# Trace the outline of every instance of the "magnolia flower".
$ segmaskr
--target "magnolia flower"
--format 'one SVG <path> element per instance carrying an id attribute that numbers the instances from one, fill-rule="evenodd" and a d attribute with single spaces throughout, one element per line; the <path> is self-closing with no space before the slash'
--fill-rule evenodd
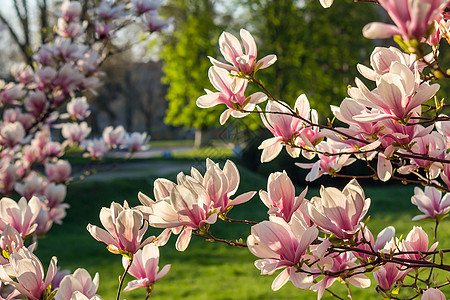
<path id="1" fill-rule="evenodd" d="M 361 222 L 368 210 L 371 202 L 370 198 L 365 199 L 364 191 L 354 178 L 345 186 L 342 192 L 333 187 L 324 188 L 323 185 L 320 190 L 320 197 L 313 197 L 306 206 L 306 212 L 313 223 L 326 233 L 331 233 L 341 239 L 350 239 L 361 227 Z"/>
<path id="2" fill-rule="evenodd" d="M 51 208 L 52 208 L 63 202 L 66 196 L 67 189 L 65 184 L 56 184 L 52 182 L 52 183 L 47 184 L 46 188 L 45 186 L 44 194 L 47 200 L 47 205 Z"/>
<path id="3" fill-rule="evenodd" d="M 125 140 L 126 136 L 126 131 L 123 126 L 120 125 L 115 128 L 111 126 L 106 127 L 103 131 L 103 132 L 102 136 L 107 145 L 108 145 L 113 148 L 115 148 L 123 144 Z"/>
<path id="4" fill-rule="evenodd" d="M 144 205 L 141 209 L 148 218 L 151 226 L 158 228 L 173 228 L 182 227 L 181 232 L 176 243 L 176 249 L 183 252 L 189 244 L 193 230 L 201 228 L 207 224 L 214 224 L 217 220 L 217 210 L 212 208 L 212 202 L 207 192 L 203 186 L 194 179 L 183 174 L 179 174 L 178 179 L 184 182 L 184 185 L 180 184 L 179 185 L 163 183 L 166 195 L 158 201 L 154 201 L 142 193 L 139 194 L 139 199 Z M 177 229 L 177 234 L 181 231 Z M 167 188 L 171 188 L 170 192 Z"/>
<path id="5" fill-rule="evenodd" d="M 145 144 L 149 142 L 150 137 L 146 135 L 148 134 L 146 132 L 142 133 L 136 132 L 132 132 L 134 133 L 128 134 L 125 137 L 124 146 L 125 146 L 132 152 L 148 150 L 149 146 Z"/>
<path id="6" fill-rule="evenodd" d="M 66 275 L 61 281 L 57 292 L 55 296 L 55 300 L 65 300 L 70 299 L 76 291 L 80 292 L 89 299 L 97 295 L 94 295 L 97 291 L 99 283 L 99 275 L 97 272 L 92 280 L 90 275 L 86 270 L 82 268 L 78 268 L 73 274 Z"/>
<path id="7" fill-rule="evenodd" d="M 363 35 L 367 38 L 375 39 L 378 38 L 387 38 L 396 35 L 401 35 L 404 40 L 408 41 L 411 39 L 420 39 L 425 36 L 428 30 L 434 21 L 445 8 L 449 0 L 380 0 L 378 2 L 388 13 L 395 24 L 393 25 L 377 22 L 373 22 L 366 25 L 363 29 Z"/>
<path id="8" fill-rule="evenodd" d="M 145 246 L 141 249 L 137 251 L 133 257 L 132 263 L 128 271 L 129 274 L 136 278 L 136 280 L 131 280 L 128 284 L 124 289 L 125 292 L 127 292 L 140 287 L 152 287 L 155 282 L 165 276 L 169 272 L 171 265 L 165 265 L 160 272 L 159 269 L 159 247 L 153 244 L 150 244 Z M 122 259 L 124 268 L 126 269 L 129 263 L 129 258 L 124 257 Z"/>
<path id="9" fill-rule="evenodd" d="M 22 86 L 18 84 L 10 83 L 9 83 L 5 86 L 0 86 L 1 91 L 0 95 L 0 99 L 3 104 L 17 104 L 17 100 L 18 100 L 23 97 L 26 93 Z M 0 85 L 2 85 L 3 81 L 2 82 L 1 80 Z"/>
<path id="10" fill-rule="evenodd" d="M 221 125 L 225 124 L 230 115 L 236 118 L 241 118 L 249 114 L 247 112 L 243 112 L 243 110 L 248 111 L 253 111 L 256 105 L 257 104 L 267 100 L 267 96 L 261 92 L 254 93 L 248 97 L 245 97 L 244 92 L 248 84 L 247 80 L 235 77 L 230 77 L 226 70 L 216 67 L 211 67 L 209 70 L 208 75 L 212 85 L 219 91 L 214 93 L 207 90 L 207 94 L 199 97 L 196 102 L 197 106 L 201 108 L 207 108 L 215 106 L 219 104 L 224 104 L 229 108 L 223 112 L 220 117 L 220 121 Z"/>
<path id="11" fill-rule="evenodd" d="M 430 186 L 426 186 L 423 191 L 419 187 L 415 187 L 414 192 L 414 196 L 411 197 L 411 202 L 418 207 L 419 210 L 425 214 L 416 216 L 411 220 L 418 220 L 426 218 L 438 218 L 446 214 L 450 211 L 450 194 L 446 193 L 442 198 L 442 192 L 435 188 Z"/>
<path id="12" fill-rule="evenodd" d="M 283 218 L 288 223 L 289 223 L 293 215 L 304 201 L 308 188 L 305 188 L 301 194 L 297 197 L 295 197 L 295 187 L 285 171 L 270 174 L 268 179 L 267 188 L 267 192 L 261 190 L 259 194 L 262 201 L 269 209 L 268 214 Z"/>
<path id="13" fill-rule="evenodd" d="M 31 126 L 33 122 L 34 118 L 31 114 L 22 112 L 21 109 L 17 108 L 11 108 L 9 109 L 5 109 L 3 113 L 3 120 L 5 123 L 9 123 L 20 122 L 24 128 L 25 129 L 29 129 Z"/>
<path id="14" fill-rule="evenodd" d="M 313 181 L 319 178 L 324 174 L 334 174 L 340 171 L 342 167 L 347 166 L 353 163 L 356 159 L 350 157 L 350 154 L 332 155 L 325 155 L 318 153 L 319 160 L 314 163 L 296 163 L 296 165 L 302 168 L 311 170 L 306 177 L 306 181 Z M 343 143 L 337 142 L 333 140 L 329 139 L 320 143 L 315 148 L 322 153 L 336 154 L 340 152 L 344 151 L 350 147 Z"/>
<path id="15" fill-rule="evenodd" d="M 425 66 L 425 64 L 417 61 L 417 56 L 414 54 L 410 54 L 404 53 L 397 48 L 393 47 L 386 48 L 384 47 L 376 47 L 372 53 L 370 57 L 370 64 L 372 67 L 372 69 L 360 64 L 357 65 L 357 68 L 361 75 L 370 80 L 375 81 L 381 76 L 391 71 L 392 64 L 396 62 L 400 63 L 408 67 L 413 73 L 416 68 L 421 72 Z M 427 56 L 424 60 L 431 62 L 433 58 Z"/>
<path id="16" fill-rule="evenodd" d="M 264 221 L 251 227 L 251 234 L 247 239 L 247 244 L 250 251 L 256 256 L 263 259 L 255 261 L 255 266 L 260 270 L 262 275 L 270 274 L 279 269 L 285 268 L 275 279 L 272 284 L 272 289 L 276 291 L 282 287 L 287 281 L 291 281 L 297 288 L 304 289 L 308 289 L 313 281 L 313 277 L 301 271 L 302 270 L 308 271 L 309 269 L 305 255 L 309 246 L 318 237 L 318 230 L 314 227 L 308 227 L 298 219 L 294 217 L 291 223 L 287 223 L 282 219 L 277 217 L 273 217 L 268 221 Z"/>
<path id="17" fill-rule="evenodd" d="M 112 6 L 110 2 L 108 1 L 103 0 L 97 8 L 95 8 L 95 13 L 102 19 L 109 20 L 117 18 L 123 15 L 125 6 L 123 5 L 118 5 Z"/>
<path id="18" fill-rule="evenodd" d="M 119 203 L 112 202 L 110 208 L 103 207 L 100 213 L 100 218 L 102 225 L 107 229 L 105 230 L 94 225 L 88 224 L 87 229 L 96 240 L 108 244 L 107 248 L 111 253 L 118 254 L 135 254 L 139 249 L 153 241 L 155 237 L 151 236 L 146 239 L 142 242 L 141 241 L 148 227 L 147 222 L 144 222 L 142 213 L 134 209 L 130 209 L 127 202 L 125 200 L 123 208 Z"/>
<path id="19" fill-rule="evenodd" d="M 48 101 L 46 96 L 45 93 L 44 93 L 40 91 L 36 91 L 38 92 L 33 92 L 28 95 L 25 100 L 25 105 L 24 105 L 27 111 L 31 113 L 36 118 L 40 116 L 40 115 L 44 110 L 48 104 Z"/>
<path id="20" fill-rule="evenodd" d="M 151 33 L 160 31 L 166 29 L 170 25 L 173 20 L 173 17 L 168 20 L 164 20 L 160 18 L 157 12 L 158 11 L 149 11 L 145 13 L 144 13 L 142 17 L 143 22 Z"/>
<path id="21" fill-rule="evenodd" d="M 23 196 L 18 202 L 4 196 L 0 201 L 0 231 L 4 231 L 8 224 L 19 232 L 22 238 L 24 238 L 35 230 L 37 225 L 34 222 L 38 215 L 41 207 L 41 202 L 37 197 L 33 196 L 28 202 Z"/>
<path id="22" fill-rule="evenodd" d="M 3 124 L 5 125 L 0 125 L 0 144 L 6 145 L 10 147 L 12 147 L 16 145 L 21 143 L 24 138 L 26 133 L 22 123 L 18 122 L 12 122 L 14 123 Z"/>
<path id="23" fill-rule="evenodd" d="M 243 53 L 241 44 L 237 38 L 228 32 L 223 32 L 219 39 L 220 50 L 226 61 L 232 64 L 230 65 L 220 62 L 211 57 L 208 57 L 213 65 L 220 68 L 237 73 L 241 73 L 245 75 L 249 75 L 257 71 L 257 70 L 266 68 L 273 64 L 278 58 L 274 55 L 269 55 L 256 62 L 257 54 L 257 49 L 255 41 L 249 32 L 244 29 L 240 29 L 240 34 L 244 47 L 246 53 Z"/>
<path id="24" fill-rule="evenodd" d="M 90 134 L 91 130 L 86 122 L 81 122 L 80 124 L 74 123 L 66 123 L 62 125 L 62 135 L 67 141 L 68 142 L 72 144 L 76 144 L 81 142 Z"/>
<path id="25" fill-rule="evenodd" d="M 206 161 L 206 165 L 207 169 L 203 177 L 195 168 L 191 168 L 191 176 L 201 184 L 202 184 L 206 191 L 212 204 L 212 208 L 217 209 L 222 213 L 227 213 L 229 209 L 233 206 L 247 202 L 254 196 L 255 192 L 251 191 L 238 196 L 232 200 L 230 199 L 236 192 L 239 186 L 240 180 L 239 172 L 235 164 L 231 161 L 227 160 L 222 170 L 218 165 L 208 158 Z M 189 188 L 189 185 L 185 186 Z"/>
<path id="26" fill-rule="evenodd" d="M 0 241 L 0 249 L 6 252 L 10 255 L 11 253 L 16 252 L 24 246 L 22 237 L 21 237 L 19 232 L 14 228 L 10 225 L 8 224 L 5 228 L 1 234 Z M 7 262 L 2 263 L 3 256 L 0 255 L 0 265 L 2 264 L 6 264 Z"/>
<path id="27" fill-rule="evenodd" d="M 354 119 L 361 122 L 372 122 L 390 118 L 396 120 L 403 120 L 413 113 L 418 115 L 422 114 L 419 106 L 434 96 L 441 86 L 437 84 L 430 85 L 426 83 L 417 82 L 419 75 L 417 68 L 413 73 L 407 66 L 398 62 L 395 62 L 391 65 L 390 72 L 380 76 L 377 81 L 377 89 L 371 92 L 362 81 L 357 78 L 355 79 L 361 98 L 354 99 L 364 105 L 379 110 L 379 113 L 371 112 L 355 116 Z"/>
<path id="28" fill-rule="evenodd" d="M 441 291 L 437 288 L 430 288 L 423 292 L 421 299 L 422 300 L 445 300 L 447 299 L 443 292 Z"/>
<path id="29" fill-rule="evenodd" d="M 136 10 L 139 15 L 150 11 L 159 9 L 161 5 L 161 4 L 160 0 L 133 0 L 131 1 Z"/>
<path id="30" fill-rule="evenodd" d="M 380 267 L 377 271 L 373 272 L 373 275 L 379 286 L 383 290 L 387 291 L 391 289 L 394 284 L 398 281 L 402 281 L 406 276 L 408 272 L 400 265 L 393 263 L 386 263 Z"/>
<path id="31" fill-rule="evenodd" d="M 61 8 L 62 16 L 64 20 L 68 22 L 72 22 L 77 21 L 80 17 L 82 12 L 82 8 L 80 3 L 76 1 L 71 1 L 67 0 L 62 3 Z"/>
<path id="32" fill-rule="evenodd" d="M 429 240 L 427 235 L 425 231 L 420 227 L 414 226 L 412 230 L 408 234 L 405 240 L 401 241 L 399 247 L 401 251 L 410 252 L 420 252 L 417 254 L 405 254 L 404 257 L 408 259 L 415 260 L 424 260 L 424 255 L 419 253 L 430 251 L 434 251 L 437 246 L 438 242 L 434 243 L 429 248 Z"/>
<path id="33" fill-rule="evenodd" d="M 88 109 L 89 109 L 89 103 L 88 105 L 87 100 L 84 96 L 79 98 L 73 98 L 67 105 L 67 111 L 69 116 L 74 119 L 81 120 L 89 116 L 90 112 Z"/>
<path id="34" fill-rule="evenodd" d="M 45 172 L 49 181 L 52 182 L 62 182 L 66 181 L 69 177 L 71 173 L 71 166 L 69 162 L 65 160 L 59 160 L 55 163 L 46 163 L 45 166 Z"/>
<path id="35" fill-rule="evenodd" d="M 37 174 L 37 173 L 33 171 L 33 172 L 29 174 L 23 182 L 24 183 L 17 183 L 14 187 L 17 192 L 21 195 L 27 199 L 29 199 L 35 195 L 43 195 L 45 186 L 45 182 L 44 178 L 38 175 Z"/>
<path id="36" fill-rule="evenodd" d="M 82 81 L 84 79 L 84 75 L 79 71 L 75 68 L 69 64 L 65 64 L 62 68 L 60 68 L 56 78 L 55 79 L 53 83 L 56 86 L 60 87 L 66 95 L 67 94 L 71 94 L 78 86 Z"/>
<path id="37" fill-rule="evenodd" d="M 83 156 L 88 157 L 90 157 L 94 159 L 99 159 L 103 158 L 105 154 L 109 151 L 109 147 L 108 146 L 102 138 L 97 139 L 87 140 L 86 140 L 82 142 L 82 146 L 87 150 L 87 153 L 83 154 Z"/>
<path id="38" fill-rule="evenodd" d="M 20 294 L 31 300 L 39 300 L 43 294 L 44 291 L 50 284 L 57 271 L 56 265 L 57 261 L 56 257 L 52 257 L 47 273 L 44 281 L 44 272 L 42 264 L 37 257 L 26 248 L 24 247 L 10 255 L 10 264 L 3 266 L 0 265 L 0 280 L 4 283 L 12 286 L 20 292 Z M 15 281 L 11 278 L 14 278 L 18 281 Z"/>
<path id="39" fill-rule="evenodd" d="M 354 268 L 358 265 L 355 263 L 356 259 L 352 254 L 347 252 L 333 257 L 331 259 L 330 267 L 326 267 L 326 272 L 341 272 L 344 270 L 351 268 Z M 358 269 L 358 268 L 349 273 L 343 273 L 343 279 L 347 281 L 351 284 L 359 288 L 366 288 L 370 286 L 371 282 L 369 278 L 364 274 L 351 274 L 355 272 L 355 273 L 362 272 L 363 268 Z M 326 275 L 315 285 L 311 286 L 311 290 L 318 292 L 318 299 L 321 299 L 325 290 L 331 286 L 340 276 L 332 276 Z"/>
<path id="40" fill-rule="evenodd" d="M 271 101 L 268 102 L 266 108 L 267 113 L 261 116 L 263 123 L 267 129 L 271 131 L 274 137 L 266 140 L 262 142 L 258 149 L 263 149 L 261 157 L 261 162 L 268 162 L 275 158 L 281 151 L 283 144 L 286 145 L 287 152 L 293 157 L 298 157 L 300 152 L 300 148 L 292 147 L 289 143 L 295 142 L 304 148 L 314 148 L 313 144 L 324 135 L 319 133 L 318 128 L 312 128 L 307 125 L 305 121 L 309 121 L 311 116 L 313 123 L 316 123 L 318 118 L 316 111 L 310 109 L 309 102 L 305 94 L 301 94 L 297 99 L 293 110 L 299 113 L 299 117 L 290 116 L 291 112 L 286 103 Z M 294 138 L 301 137 L 298 139 Z"/>

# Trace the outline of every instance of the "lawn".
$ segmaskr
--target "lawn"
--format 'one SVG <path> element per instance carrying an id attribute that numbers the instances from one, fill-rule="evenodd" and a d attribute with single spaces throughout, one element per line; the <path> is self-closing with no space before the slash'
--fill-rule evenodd
<path id="1" fill-rule="evenodd" d="M 247 249 L 235 248 L 194 238 L 185 253 L 176 251 L 173 245 L 176 239 L 172 237 L 168 244 L 161 248 L 160 266 L 172 264 L 170 273 L 157 283 L 151 299 L 312 299 L 316 299 L 316 293 L 296 289 L 290 282 L 277 292 L 271 291 L 270 286 L 276 275 L 268 276 L 261 276 L 253 264 L 255 258 Z M 149 172 L 144 177 L 128 179 L 115 179 L 74 183 L 69 187 L 67 201 L 72 206 L 62 226 L 55 225 L 46 238 L 40 241 L 37 254 L 46 265 L 52 256 L 56 254 L 60 268 L 73 271 L 78 267 L 86 268 L 91 274 L 100 273 L 100 284 L 99 293 L 105 299 L 115 299 L 118 276 L 122 273 L 121 258 L 108 252 L 104 244 L 94 240 L 85 229 L 88 223 L 100 225 L 98 214 L 102 206 L 109 206 L 111 201 L 121 202 L 125 199 L 132 205 L 138 205 L 137 194 L 140 191 L 152 196 L 152 185 L 157 176 Z M 372 198 L 369 227 L 375 235 L 387 225 L 395 225 L 398 235 L 406 235 L 413 225 L 421 225 L 431 235 L 432 223 L 410 223 L 411 217 L 418 213 L 410 201 L 414 186 L 378 186 L 365 186 L 366 196 Z M 251 201 L 232 210 L 229 216 L 236 219 L 245 218 L 249 220 L 260 221 L 267 218 L 267 209 L 256 195 Z M 232 239 L 246 238 L 251 230 L 247 225 L 225 223 L 220 220 L 210 228 L 217 237 Z M 240 167 L 241 177 L 240 192 L 266 188 L 266 178 Z M 440 233 L 441 247 L 450 248 L 450 232 L 447 219 L 442 224 Z M 369 299 L 378 298 L 374 289 L 360 290 L 353 288 L 354 299 Z M 138 290 L 128 293 L 123 293 L 122 300 L 144 299 L 144 291 Z M 336 283 L 331 289 L 345 298 L 346 293 L 343 284 Z M 318 194 L 318 188 L 309 190 L 308 198 Z M 175 181 L 177 171 L 173 172 L 164 177 Z M 152 234 L 158 234 L 161 230 L 152 230 Z M 193 165 L 198 165 L 198 160 L 192 160 Z M 324 299 L 334 299 L 325 294 Z"/>

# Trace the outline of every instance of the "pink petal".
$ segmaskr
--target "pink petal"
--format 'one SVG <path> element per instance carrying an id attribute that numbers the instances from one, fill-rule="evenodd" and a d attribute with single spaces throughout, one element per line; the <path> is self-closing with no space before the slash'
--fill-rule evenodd
<path id="1" fill-rule="evenodd" d="M 179 236 L 176 243 L 176 249 L 179 251 L 185 251 L 189 244 L 191 239 L 192 233 L 192 229 L 189 228 L 185 228 Z"/>
<path id="2" fill-rule="evenodd" d="M 371 39 L 380 39 L 389 38 L 395 35 L 399 35 L 401 34 L 397 27 L 396 26 L 383 23 L 379 22 L 373 22 L 364 26 L 364 27 L 362 31 L 364 37 Z"/>
<path id="3" fill-rule="evenodd" d="M 274 280 L 271 287 L 273 291 L 277 291 L 278 290 L 289 281 L 290 276 L 288 270 L 286 269 L 282 271 Z"/>
<path id="4" fill-rule="evenodd" d="M 277 56 L 275 55 L 268 55 L 263 58 L 257 61 L 256 65 L 257 67 L 260 66 L 259 69 L 263 69 L 268 67 L 275 63 L 277 60 Z"/>

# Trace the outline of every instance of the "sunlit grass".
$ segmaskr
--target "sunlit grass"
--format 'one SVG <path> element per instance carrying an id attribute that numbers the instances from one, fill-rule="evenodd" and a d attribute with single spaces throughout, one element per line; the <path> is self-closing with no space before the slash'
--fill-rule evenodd
<path id="1" fill-rule="evenodd" d="M 274 293 L 269 286 L 277 274 L 261 276 L 253 264 L 255 257 L 246 249 L 237 248 L 193 238 L 186 252 L 176 252 L 174 245 L 176 237 L 172 237 L 170 242 L 161 249 L 160 265 L 173 264 L 170 273 L 156 284 L 151 299 L 309 299 L 316 299 L 317 295 L 310 291 L 300 291 L 290 283 Z M 106 299 L 115 299 L 118 277 L 123 271 L 120 257 L 107 252 L 104 244 L 94 240 L 85 229 L 88 223 L 100 225 L 99 214 L 101 207 L 110 205 L 111 201 L 122 202 L 125 198 L 132 206 L 138 204 L 137 194 L 140 190 L 152 197 L 152 184 L 156 176 L 149 175 L 144 178 L 124 179 L 109 181 L 83 182 L 70 185 L 67 200 L 71 207 L 62 227 L 57 225 L 48 233 L 48 237 L 40 242 L 37 253 L 44 263 L 48 263 L 51 256 L 56 255 L 59 259 L 58 264 L 61 268 L 73 271 L 78 267 L 85 267 L 92 275 L 96 272 L 100 272 L 100 285 L 99 294 Z M 420 212 L 409 202 L 413 191 L 413 186 L 364 186 L 366 196 L 372 198 L 372 205 L 369 213 L 371 217 L 368 226 L 375 235 L 386 226 L 391 225 L 396 227 L 398 236 L 407 234 L 413 225 L 421 225 L 431 235 L 433 223 L 427 222 L 410 222 L 412 217 Z M 267 218 L 267 209 L 256 195 L 251 201 L 232 210 L 229 216 L 233 218 L 260 221 Z M 231 239 L 241 238 L 246 239 L 250 232 L 250 227 L 243 224 L 232 224 L 219 221 L 210 228 L 216 236 Z M 240 167 L 241 177 L 241 192 L 266 188 L 266 178 Z M 444 220 L 439 235 L 441 248 L 450 247 L 450 231 L 448 227 L 448 220 Z M 372 288 L 364 290 L 352 288 L 354 299 L 369 299 L 380 298 Z M 123 294 L 122 299 L 144 299 L 144 290 L 138 290 Z M 331 289 L 345 298 L 346 294 L 345 286 L 336 282 Z M 308 198 L 318 194 L 318 188 L 308 191 Z M 176 173 L 166 176 L 174 181 Z M 161 230 L 152 230 L 152 234 L 158 234 Z M 196 160 L 191 162 L 196 166 L 200 162 Z M 332 299 L 326 293 L 323 299 Z M 372 280 L 373 287 L 377 284 Z"/>

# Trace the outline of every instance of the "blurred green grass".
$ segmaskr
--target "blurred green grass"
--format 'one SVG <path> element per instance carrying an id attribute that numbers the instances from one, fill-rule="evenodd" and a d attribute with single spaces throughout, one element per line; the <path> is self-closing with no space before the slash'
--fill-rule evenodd
<path id="1" fill-rule="evenodd" d="M 166 264 L 172 264 L 171 271 L 156 284 L 151 299 L 317 299 L 315 292 L 298 290 L 290 282 L 277 292 L 273 292 L 270 287 L 275 276 L 261 276 L 253 264 L 255 257 L 247 250 L 209 242 L 194 237 L 185 253 L 176 251 L 174 245 L 176 237 L 172 237 L 168 244 L 161 248 L 160 267 Z M 86 268 L 93 276 L 96 272 L 100 272 L 100 284 L 99 293 L 105 299 L 115 299 L 119 276 L 123 271 L 120 257 L 107 252 L 105 244 L 95 241 L 86 230 L 86 225 L 90 223 L 100 226 L 99 215 L 101 207 L 109 206 L 112 201 L 121 202 L 126 199 L 131 206 L 138 205 L 137 194 L 140 191 L 152 197 L 153 182 L 157 177 L 150 174 L 144 178 L 123 179 L 106 181 L 96 181 L 73 183 L 68 190 L 67 201 L 71 206 L 62 226 L 54 225 L 47 237 L 39 242 L 37 254 L 46 265 L 53 254 L 58 257 L 58 264 L 61 268 L 73 271 L 79 267 Z M 433 222 L 410 222 L 411 218 L 419 213 L 410 202 L 410 198 L 413 193 L 413 186 L 393 185 L 395 186 L 365 185 L 364 189 L 367 197 L 372 198 L 372 205 L 369 213 L 371 219 L 368 225 L 375 236 L 386 226 L 393 225 L 397 230 L 397 237 L 401 234 L 406 235 L 414 225 L 423 227 L 431 237 Z M 230 218 L 258 221 L 267 219 L 267 209 L 256 195 L 252 200 L 245 204 L 235 207 L 229 214 Z M 229 239 L 246 238 L 250 232 L 250 227 L 244 224 L 228 223 L 220 220 L 210 228 L 215 236 Z M 266 189 L 266 178 L 239 166 L 241 181 L 239 193 L 253 190 Z M 352 288 L 353 299 L 380 299 L 374 289 L 376 282 L 372 279 L 372 288 L 363 290 Z M 444 220 L 439 232 L 440 248 L 450 248 L 450 231 L 448 227 L 448 220 Z M 123 293 L 121 299 L 144 299 L 144 291 L 139 289 L 128 293 Z M 345 286 L 337 282 L 330 288 L 342 297 L 346 297 Z M 318 194 L 318 188 L 311 188 L 308 193 L 308 199 Z M 172 180 L 176 179 L 176 172 L 165 177 Z M 157 235 L 161 230 L 151 229 L 149 233 Z M 198 165 L 200 160 L 192 160 L 192 165 Z M 326 294 L 322 299 L 335 299 Z M 133 279 L 128 275 L 126 281 Z M 304 188 L 298 186 L 298 192 Z M 184 158 L 183 163 L 190 162 Z M 440 279 L 445 279 L 442 273 Z"/>

